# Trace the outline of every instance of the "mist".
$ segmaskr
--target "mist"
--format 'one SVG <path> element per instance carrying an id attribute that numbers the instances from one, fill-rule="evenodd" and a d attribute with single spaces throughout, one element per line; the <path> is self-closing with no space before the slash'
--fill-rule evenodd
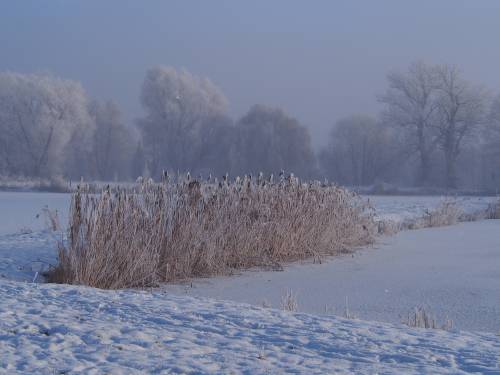
<path id="1" fill-rule="evenodd" d="M 180 1 L 138 3 L 133 1 L 83 2 L 55 1 L 43 4 L 35 1 L 3 2 L 0 6 L 0 40 L 1 50 L 0 69 L 27 72 L 47 72 L 81 82 L 91 95 L 104 99 L 113 97 L 120 105 L 129 123 L 142 114 L 138 96 L 144 72 L 151 66 L 162 64 L 186 69 L 198 75 L 209 77 L 230 97 L 230 111 L 233 116 L 242 116 L 253 103 L 264 103 L 282 108 L 296 117 L 311 130 L 314 146 L 322 145 L 330 127 L 336 120 L 354 113 L 377 113 L 380 107 L 374 96 L 383 91 L 387 72 L 391 69 L 404 67 L 418 59 L 436 63 L 458 64 L 470 78 L 495 88 L 500 86 L 497 68 L 500 64 L 500 50 L 494 47 L 500 34 L 500 4 L 494 1 L 450 1 L 406 1 L 347 1 L 341 2 L 319 1 L 312 4 L 296 1 L 251 2 L 235 1 L 202 2 Z"/>
<path id="2" fill-rule="evenodd" d="M 489 90 L 492 99 L 500 89 L 500 50 L 494 47 L 500 34 L 500 4 L 494 1 L 443 1 L 437 2 L 381 1 L 317 2 L 313 5 L 297 1 L 254 2 L 224 1 L 201 3 L 182 1 L 140 3 L 131 1 L 85 2 L 54 1 L 43 5 L 36 1 L 4 2 L 0 5 L 0 71 L 54 76 L 80 83 L 89 99 L 104 102 L 112 99 L 120 113 L 120 120 L 131 134 L 133 144 L 142 135 L 136 124 L 149 115 L 140 98 L 146 71 L 157 66 L 167 66 L 213 82 L 228 101 L 224 117 L 237 124 L 255 104 L 279 110 L 308 130 L 312 150 L 318 156 L 331 145 L 331 134 L 336 124 L 352 116 L 369 116 L 379 120 L 386 109 L 380 99 L 386 92 L 388 85 L 387 75 L 394 71 L 406 71 L 416 60 L 432 65 L 456 66 L 464 78 Z M 321 163 L 316 163 L 314 176 L 340 178 L 344 184 L 356 179 L 341 179 L 337 173 L 321 170 Z M 87 167 L 65 173 L 72 175 L 92 175 Z M 269 164 L 288 169 L 294 167 L 282 162 Z M 398 178 L 405 183 L 414 183 L 418 178 Z M 391 180 L 389 176 L 376 176 L 378 180 Z M 100 176 L 110 177 L 110 172 L 100 172 Z M 125 149 L 136 149 L 136 145 L 126 145 Z M 120 166 L 119 176 L 127 175 Z M 142 168 L 136 167 L 130 176 Z M 211 168 L 219 174 L 221 168 Z"/>
<path id="3" fill-rule="evenodd" d="M 500 0 L 70 0 L 0 0 L 0 373 L 33 374 L 113 373 L 126 374 L 433 374 L 500 373 Z"/>

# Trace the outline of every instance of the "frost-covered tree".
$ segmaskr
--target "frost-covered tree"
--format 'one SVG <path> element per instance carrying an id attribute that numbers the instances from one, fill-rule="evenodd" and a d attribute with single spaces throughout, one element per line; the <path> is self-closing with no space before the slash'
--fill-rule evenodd
<path id="1" fill-rule="evenodd" d="M 219 89 L 209 80 L 195 76 L 184 70 L 178 71 L 171 67 L 159 66 L 148 70 L 142 86 L 141 99 L 142 105 L 146 112 L 146 116 L 137 122 L 141 133 L 147 163 L 152 175 L 158 175 L 162 169 L 177 170 L 193 169 L 200 141 L 199 136 L 200 126 L 209 118 L 223 114 L 226 110 L 227 100 Z"/>
<path id="2" fill-rule="evenodd" d="M 135 179 L 141 176 L 146 177 L 150 177 L 148 171 L 146 174 L 147 167 L 145 159 L 144 151 L 141 140 L 136 145 L 134 153 L 132 157 L 131 168 L 131 178 Z"/>
<path id="3" fill-rule="evenodd" d="M 500 190 L 500 110 L 500 94 L 492 100 L 490 109 L 486 121 L 486 126 L 483 127 L 482 136 L 482 141 L 480 145 L 482 161 L 483 188 L 493 191 L 497 191 Z"/>
<path id="4" fill-rule="evenodd" d="M 122 121 L 120 111 L 116 103 L 109 101 L 103 104 L 93 101 L 90 105 L 90 114 L 95 124 L 95 129 L 92 140 L 91 162 L 93 171 L 96 177 L 101 180 L 111 180 L 117 178 L 121 180 L 129 178 L 130 172 L 130 168 L 134 147 L 131 132 Z"/>
<path id="5" fill-rule="evenodd" d="M 200 145 L 197 157 L 196 168 L 192 171 L 205 175 L 209 174 L 221 176 L 227 173 L 233 173 L 235 156 L 235 147 L 237 140 L 237 130 L 232 120 L 226 116 L 217 116 L 207 119 L 200 128 L 199 139 Z"/>
<path id="6" fill-rule="evenodd" d="M 384 122 L 403 127 L 406 131 L 409 150 L 417 153 L 420 165 L 417 183 L 423 185 L 429 184 L 429 180 L 431 172 L 432 156 L 437 147 L 438 139 L 436 128 L 438 122 L 437 103 L 438 91 L 436 67 L 428 65 L 422 62 L 417 62 L 410 65 L 406 72 L 392 72 L 387 77 L 389 86 L 386 93 L 379 100 L 385 104 L 383 115 Z"/>
<path id="7" fill-rule="evenodd" d="M 64 154 L 67 146 L 77 131 L 93 127 L 87 111 L 87 96 L 79 83 L 46 75 L 5 72 L 0 74 L 0 137 L 1 147 L 0 156 L 6 166 L 8 173 L 29 176 L 52 176 L 63 172 Z"/>
<path id="8" fill-rule="evenodd" d="M 438 116 L 439 120 L 437 124 L 438 134 L 438 143 L 443 152 L 445 163 L 445 169 L 446 186 L 450 188 L 457 188 L 457 159 L 466 141 L 477 135 L 479 127 L 485 123 L 485 113 L 487 96 L 485 91 L 481 87 L 474 85 L 463 78 L 460 72 L 456 67 L 448 65 L 443 65 L 436 69 L 437 77 L 436 82 L 438 90 L 437 107 Z"/>
<path id="9" fill-rule="evenodd" d="M 237 173 L 261 172 L 268 173 L 275 173 L 283 169 L 306 178 L 311 177 L 316 173 L 315 156 L 312 150 L 310 136 L 307 128 L 303 126 L 295 119 L 289 116 L 281 109 L 268 107 L 261 105 L 255 105 L 250 110 L 237 124 L 238 134 L 238 143 L 236 147 L 236 153 Z"/>
<path id="10" fill-rule="evenodd" d="M 372 184 L 378 180 L 385 180 L 392 176 L 394 171 L 404 159 L 400 158 L 402 154 L 397 137 L 396 130 L 379 122 L 373 117 L 362 115 L 354 115 L 339 120 L 332 129 L 328 145 L 320 152 L 320 164 L 325 174 L 338 183 L 357 186 Z"/>

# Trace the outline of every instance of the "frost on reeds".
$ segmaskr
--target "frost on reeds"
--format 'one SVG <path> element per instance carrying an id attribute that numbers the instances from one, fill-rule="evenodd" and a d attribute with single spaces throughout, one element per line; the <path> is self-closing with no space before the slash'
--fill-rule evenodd
<path id="1" fill-rule="evenodd" d="M 458 223 L 462 219 L 463 212 L 456 202 L 455 200 L 444 200 L 440 205 L 433 210 L 427 211 L 423 219 L 424 220 L 423 227 L 436 227 L 453 225 Z"/>
<path id="2" fill-rule="evenodd" d="M 487 218 L 490 219 L 500 219 L 500 199 L 497 199 L 495 202 L 491 203 L 490 204 L 487 210 Z"/>
<path id="3" fill-rule="evenodd" d="M 298 302 L 297 295 L 290 289 L 286 291 L 286 292 L 281 298 L 281 309 L 285 311 L 294 312 L 298 311 Z"/>
<path id="4" fill-rule="evenodd" d="M 59 220 L 58 211 L 49 209 L 48 206 L 44 206 L 46 207 L 42 208 L 42 213 L 45 220 L 45 227 L 48 229 L 52 231 L 59 231 L 61 228 Z"/>
<path id="5" fill-rule="evenodd" d="M 273 265 L 309 258 L 338 254 L 373 241 L 374 229 L 372 214 L 366 208 L 363 200 L 351 192 L 335 186 L 312 183 L 301 184 L 293 177 L 276 182 L 243 178 L 230 183 L 226 177 L 220 182 L 193 180 L 189 177 L 180 181 L 157 183 L 146 182 L 138 185 L 134 191 L 117 188 L 113 190 L 105 189 L 101 194 L 92 194 L 80 189 L 72 196 L 68 241 L 59 248 L 59 264 L 47 275 L 52 282 L 79 284 L 102 288 L 144 287 L 186 278 L 226 274 L 238 269 Z"/>
<path id="6" fill-rule="evenodd" d="M 480 220 L 487 217 L 490 208 L 485 211 L 479 211 L 471 214 L 467 214 L 461 209 L 456 200 L 452 199 L 445 199 L 435 208 L 426 210 L 421 217 L 412 218 L 402 221 L 396 221 L 389 219 L 380 220 L 377 222 L 378 226 L 378 233 L 385 235 L 393 235 L 401 231 L 411 229 L 418 229 L 453 225 L 465 221 L 473 221 Z"/>
<path id="7" fill-rule="evenodd" d="M 410 327 L 417 328 L 440 329 L 449 331 L 453 329 L 453 321 L 449 319 L 445 319 L 444 323 L 440 325 L 436 321 L 432 314 L 427 311 L 422 307 L 416 307 L 412 313 L 409 313 L 406 319 L 401 322 Z"/>

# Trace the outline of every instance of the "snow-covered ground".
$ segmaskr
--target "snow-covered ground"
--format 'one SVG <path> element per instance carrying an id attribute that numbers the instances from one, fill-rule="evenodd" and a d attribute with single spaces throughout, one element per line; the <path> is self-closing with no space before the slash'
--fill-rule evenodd
<path id="1" fill-rule="evenodd" d="M 48 270 L 49 266 L 57 264 L 57 243 L 62 240 L 62 233 L 55 233 L 48 231 L 42 231 L 24 234 L 18 234 L 0 235 L 0 280 L 4 279 L 20 281 L 42 281 L 41 272 Z"/>
<path id="2" fill-rule="evenodd" d="M 61 228 L 66 228 L 68 219 L 68 212 L 71 195 L 62 193 L 7 192 L 0 192 L 0 279 L 6 279 L 22 281 L 32 281 L 39 272 L 45 270 L 51 265 L 55 265 L 57 261 L 57 242 L 62 240 L 62 233 L 53 232 L 48 229 L 47 219 L 42 211 L 46 208 L 57 213 Z M 43 278 L 37 276 L 37 281 Z"/>
<path id="3" fill-rule="evenodd" d="M 62 234 L 45 231 L 43 220 L 37 216 L 45 206 L 58 211 L 64 226 L 70 195 L 37 193 L 0 193 L 0 373 L 14 374 L 95 373 L 293 373 L 479 373 L 500 374 L 500 294 L 497 289 L 500 284 L 500 221 L 486 221 L 400 233 L 393 237 L 386 237 L 376 247 L 361 250 L 352 256 L 334 258 L 325 263 L 288 266 L 283 272 L 246 272 L 240 276 L 199 280 L 152 291 L 104 291 L 83 287 L 31 283 L 36 273 L 56 261 L 56 245 Z M 447 314 L 459 329 L 491 331 L 487 333 L 413 329 L 398 324 L 400 315 L 419 305 L 424 305 L 441 318 Z M 414 198 L 376 197 L 375 205 L 389 214 L 416 212 L 422 207 L 441 202 L 438 198 Z M 278 308 L 281 296 L 289 287 L 298 294 L 299 314 L 258 307 L 264 300 Z M 331 314 L 344 315 L 347 297 L 350 313 L 364 319 L 387 321 L 382 323 L 340 318 Z M 325 313 L 325 304 L 328 316 L 309 315 L 302 312 Z"/>
<path id="4" fill-rule="evenodd" d="M 413 221 L 424 216 L 427 211 L 431 211 L 435 209 L 441 204 L 446 201 L 453 201 L 465 214 L 472 214 L 486 210 L 490 204 L 498 201 L 499 197 L 485 197 L 463 196 L 452 197 L 430 196 L 375 196 L 364 196 L 371 204 L 375 208 L 377 218 L 381 220 L 389 220 L 399 223 Z"/>
<path id="5" fill-rule="evenodd" d="M 500 338 L 493 334 L 457 333 L 436 330 L 412 329 L 394 325 L 303 314 L 295 314 L 236 303 L 167 294 L 159 292 L 103 291 L 82 287 L 46 285 L 0 281 L 0 371 L 11 374 L 17 373 L 34 374 L 90 373 L 137 374 L 151 373 L 264 374 L 294 373 L 311 374 L 340 373 L 372 374 L 376 373 L 413 374 L 429 374 L 500 373 Z"/>

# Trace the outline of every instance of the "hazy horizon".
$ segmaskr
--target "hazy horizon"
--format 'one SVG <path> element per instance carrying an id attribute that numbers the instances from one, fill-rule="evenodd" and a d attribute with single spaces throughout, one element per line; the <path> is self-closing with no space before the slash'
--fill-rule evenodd
<path id="1" fill-rule="evenodd" d="M 169 65 L 177 68 L 185 68 L 194 74 L 209 78 L 223 90 L 230 102 L 230 114 L 236 118 L 241 117 L 255 103 L 281 107 L 310 129 L 315 147 L 324 144 L 326 134 L 336 120 L 354 113 L 378 114 L 380 108 L 375 95 L 385 91 L 387 73 L 393 69 L 405 70 L 412 61 L 456 64 L 468 78 L 498 92 L 500 87 L 500 50 L 495 47 L 500 30 L 500 1 L 387 1 L 300 2 L 296 1 L 252 2 L 233 1 L 199 2 L 188 1 L 150 2 L 115 1 L 106 2 L 26 1 L 0 3 L 0 71 L 49 72 L 55 75 L 80 81 L 90 95 L 100 99 L 113 99 L 119 104 L 129 125 L 143 113 L 139 101 L 140 87 L 147 69 L 156 65 Z"/>

